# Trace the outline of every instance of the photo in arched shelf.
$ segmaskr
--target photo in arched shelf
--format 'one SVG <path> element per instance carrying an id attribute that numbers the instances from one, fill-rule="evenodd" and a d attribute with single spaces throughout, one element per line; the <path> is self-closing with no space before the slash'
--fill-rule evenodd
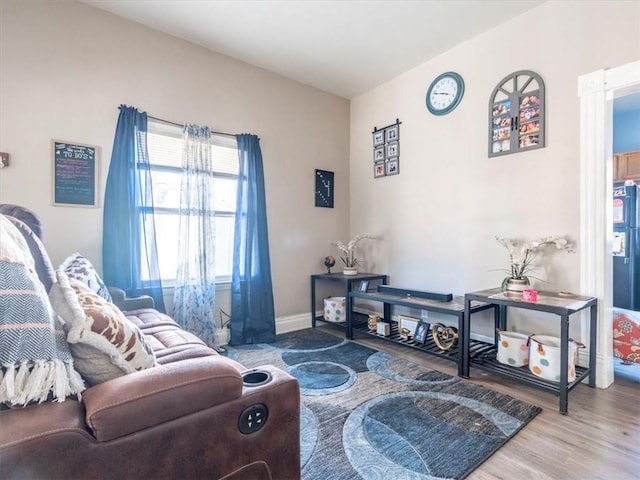
<path id="1" fill-rule="evenodd" d="M 545 147 L 545 86 L 541 76 L 530 70 L 521 70 L 508 75 L 500 81 L 491 94 L 489 101 L 488 157 L 505 155 Z"/>

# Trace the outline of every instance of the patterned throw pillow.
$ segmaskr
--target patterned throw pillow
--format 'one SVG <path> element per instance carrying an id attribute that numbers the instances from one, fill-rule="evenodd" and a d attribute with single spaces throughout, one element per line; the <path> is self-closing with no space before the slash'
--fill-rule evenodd
<path id="1" fill-rule="evenodd" d="M 83 283 L 77 280 L 69 279 L 63 271 L 57 270 L 58 282 L 51 288 L 50 297 L 54 310 L 63 320 L 68 342 L 73 355 L 76 368 L 87 382 L 92 385 L 104 382 L 123 375 L 155 366 L 156 362 L 154 352 L 145 339 L 140 329 L 126 318 L 116 306 L 106 301 Z"/>
<path id="2" fill-rule="evenodd" d="M 59 268 L 63 270 L 71 279 L 75 279 L 82 282 L 108 302 L 112 302 L 112 298 L 106 286 L 90 261 L 85 257 L 78 253 L 74 253 L 65 259 Z"/>

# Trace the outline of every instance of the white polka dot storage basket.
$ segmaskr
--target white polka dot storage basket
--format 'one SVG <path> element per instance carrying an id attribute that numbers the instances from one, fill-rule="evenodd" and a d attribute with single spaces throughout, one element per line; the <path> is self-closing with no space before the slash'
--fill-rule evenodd
<path id="1" fill-rule="evenodd" d="M 529 336 L 518 332 L 502 331 L 498 330 L 498 349 L 496 359 L 501 363 L 511 366 L 518 367 L 527 366 L 529 363 L 529 347 L 528 342 Z"/>
<path id="2" fill-rule="evenodd" d="M 530 337 L 529 354 L 529 370 L 535 375 L 544 379 L 556 382 L 560 382 L 561 343 L 560 338 L 551 336 L 541 335 L 534 335 Z M 568 382 L 573 382 L 576 377 L 576 366 L 578 348 L 583 346 L 569 339 L 568 346 Z"/>
<path id="3" fill-rule="evenodd" d="M 330 297 L 325 299 L 324 300 L 324 321 L 338 323 L 346 321 L 346 297 Z"/>

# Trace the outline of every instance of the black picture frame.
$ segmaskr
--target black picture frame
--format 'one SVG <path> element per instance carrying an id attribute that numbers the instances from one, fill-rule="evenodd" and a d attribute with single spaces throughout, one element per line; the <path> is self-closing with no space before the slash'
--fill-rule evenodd
<path id="1" fill-rule="evenodd" d="M 415 331 L 414 338 L 414 342 L 422 344 L 426 343 L 427 336 L 430 326 L 428 322 L 419 321 Z"/>
<path id="2" fill-rule="evenodd" d="M 364 280 L 360 282 L 358 289 L 359 292 L 365 293 L 368 291 L 369 281 L 365 280 Z"/>
<path id="3" fill-rule="evenodd" d="M 334 208 L 334 192 L 335 188 L 334 179 L 334 172 L 317 169 L 315 171 L 315 207 Z"/>

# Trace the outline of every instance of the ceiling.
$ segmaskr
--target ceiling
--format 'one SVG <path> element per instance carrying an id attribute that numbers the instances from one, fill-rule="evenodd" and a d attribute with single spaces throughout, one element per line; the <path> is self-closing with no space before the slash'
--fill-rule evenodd
<path id="1" fill-rule="evenodd" d="M 197 0 L 81 0 L 82 2 L 194 43 L 250 64 L 346 98 L 358 96 L 437 56 L 441 53 L 544 2 L 540 0 L 321 0 Z"/>

